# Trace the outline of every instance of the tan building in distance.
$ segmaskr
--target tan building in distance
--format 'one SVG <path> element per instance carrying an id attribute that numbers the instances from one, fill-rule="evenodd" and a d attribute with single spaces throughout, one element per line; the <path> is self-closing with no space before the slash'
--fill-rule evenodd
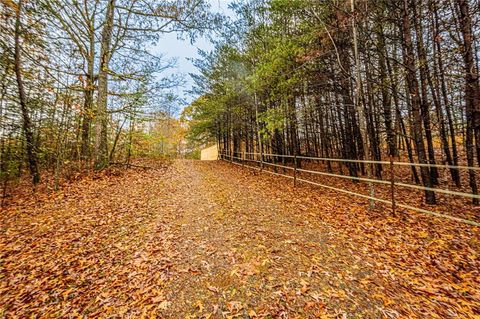
<path id="1" fill-rule="evenodd" d="M 216 143 L 215 145 L 208 147 L 202 150 L 201 151 L 201 160 L 217 160 L 218 156 L 218 149 Z"/>

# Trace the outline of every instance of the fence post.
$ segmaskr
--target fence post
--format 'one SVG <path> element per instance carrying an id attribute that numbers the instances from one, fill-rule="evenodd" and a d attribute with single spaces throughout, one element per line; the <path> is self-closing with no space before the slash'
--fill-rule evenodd
<path id="1" fill-rule="evenodd" d="M 234 153 L 232 148 L 230 151 L 230 162 L 233 163 L 233 153 Z"/>
<path id="2" fill-rule="evenodd" d="M 393 156 L 391 155 L 389 156 L 390 166 L 389 164 L 390 172 L 390 182 L 391 190 L 390 188 L 391 193 L 392 211 L 392 212 L 395 216 L 396 211 L 395 194 L 395 178 L 394 173 Z"/>
<path id="3" fill-rule="evenodd" d="M 295 151 L 294 158 L 294 187 L 296 187 L 297 171 L 297 155 Z"/>
<path id="4" fill-rule="evenodd" d="M 261 147 L 260 149 L 260 171 L 264 170 L 263 169 L 263 152 Z"/>
<path id="5" fill-rule="evenodd" d="M 242 166 L 245 166 L 245 151 L 242 151 Z"/>

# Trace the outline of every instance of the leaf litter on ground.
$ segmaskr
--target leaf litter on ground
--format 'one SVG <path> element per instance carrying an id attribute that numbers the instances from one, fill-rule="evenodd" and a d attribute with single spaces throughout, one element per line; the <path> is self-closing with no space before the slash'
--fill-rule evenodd
<path id="1" fill-rule="evenodd" d="M 480 312 L 479 233 L 477 228 L 412 213 L 392 215 L 386 206 L 370 210 L 366 202 L 336 193 L 302 185 L 295 187 L 284 178 L 261 174 L 222 162 L 178 161 L 153 165 L 152 169 L 131 169 L 82 179 L 55 193 L 38 194 L 29 198 L 14 198 L 2 211 L 1 256 L 0 317 L 11 318 L 41 317 L 46 318 L 77 317 L 98 318 L 477 318 Z"/>

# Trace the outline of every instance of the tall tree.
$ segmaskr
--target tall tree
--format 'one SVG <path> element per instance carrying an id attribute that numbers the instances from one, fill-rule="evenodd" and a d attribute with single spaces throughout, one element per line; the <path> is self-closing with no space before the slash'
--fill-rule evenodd
<path id="1" fill-rule="evenodd" d="M 108 83 L 109 65 L 111 57 L 111 47 L 114 17 L 115 0 L 108 0 L 107 8 L 101 36 L 101 40 L 100 59 L 98 81 L 98 90 L 97 109 L 95 115 L 96 119 L 95 129 L 96 133 L 95 142 L 95 167 L 98 169 L 102 168 L 108 165 L 108 146 L 107 142 L 108 120 L 107 106 L 108 94 Z"/>
<path id="2" fill-rule="evenodd" d="M 37 184 L 40 180 L 40 176 L 38 164 L 37 151 L 36 143 L 35 143 L 34 138 L 27 97 L 24 86 L 22 64 L 22 44 L 21 46 L 22 26 L 23 0 L 19 0 L 17 5 L 16 12 L 14 40 L 14 66 L 18 90 L 18 96 L 23 122 L 23 131 L 25 136 L 27 156 L 29 165 L 30 173 L 32 177 L 33 184 Z"/>
<path id="3" fill-rule="evenodd" d="M 465 89 L 466 111 L 467 123 L 465 144 L 467 156 L 467 162 L 468 166 L 474 166 L 474 149 L 476 149 L 478 163 L 480 163 L 480 92 L 479 79 L 477 67 L 474 57 L 474 49 L 471 17 L 469 12 L 470 10 L 467 0 L 456 1 L 460 15 L 459 23 L 461 32 L 463 39 L 463 53 L 465 73 Z M 474 194 L 478 194 L 475 172 L 469 169 L 469 177 L 470 185 Z M 474 204 L 479 204 L 479 200 L 476 198 L 473 199 Z"/>

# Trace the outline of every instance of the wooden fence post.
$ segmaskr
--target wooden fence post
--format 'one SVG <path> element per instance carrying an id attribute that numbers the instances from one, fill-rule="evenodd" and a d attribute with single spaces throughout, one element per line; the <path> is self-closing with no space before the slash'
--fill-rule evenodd
<path id="1" fill-rule="evenodd" d="M 294 187 L 296 187 L 297 171 L 297 155 L 295 152 L 294 157 Z"/>
<path id="2" fill-rule="evenodd" d="M 245 166 L 245 151 L 242 151 L 242 166 Z"/>
<path id="3" fill-rule="evenodd" d="M 390 166 L 389 164 L 390 172 L 390 182 L 391 190 L 390 188 L 391 193 L 392 211 L 392 212 L 395 216 L 396 209 L 395 196 L 395 178 L 394 171 L 393 156 L 391 155 L 389 156 Z"/>
<path id="4" fill-rule="evenodd" d="M 260 171 L 264 170 L 263 169 L 263 153 L 261 148 L 260 150 Z"/>

